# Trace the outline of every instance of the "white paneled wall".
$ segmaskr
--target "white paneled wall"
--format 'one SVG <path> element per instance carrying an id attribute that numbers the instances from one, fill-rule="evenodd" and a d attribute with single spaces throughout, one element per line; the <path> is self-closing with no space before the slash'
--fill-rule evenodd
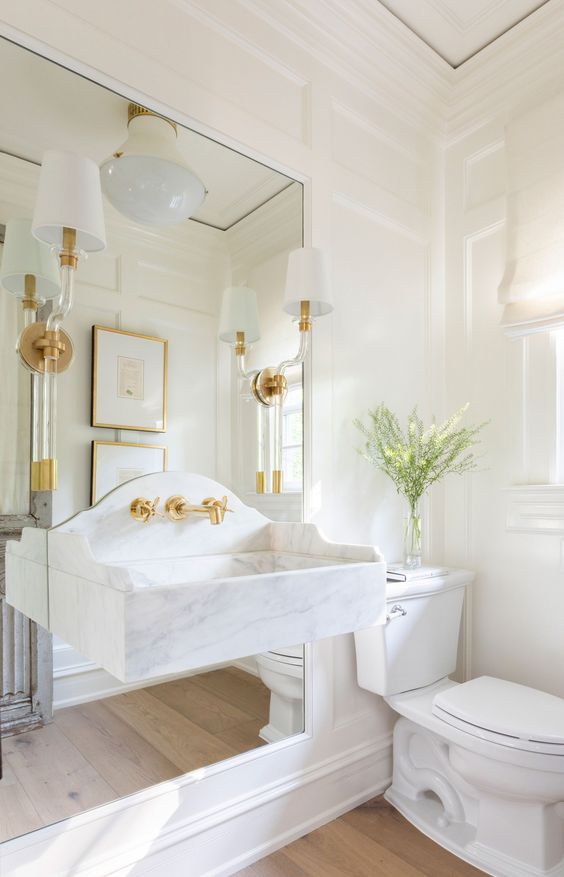
<path id="1" fill-rule="evenodd" d="M 447 154 L 446 246 L 447 380 L 448 405 L 452 409 L 468 401 L 471 421 L 490 420 L 483 434 L 484 471 L 448 485 L 446 527 L 447 561 L 477 570 L 473 594 L 472 675 L 491 674 L 527 684 L 564 696 L 564 679 L 561 670 L 564 653 L 559 619 L 564 613 L 562 550 L 564 530 L 561 514 L 561 490 L 552 483 L 556 480 L 557 418 L 564 402 L 558 380 L 555 338 L 548 333 L 515 339 L 506 338 L 500 327 L 502 307 L 497 303 L 497 288 L 503 272 L 505 220 L 504 189 L 505 167 L 503 118 L 489 122 L 451 147 Z M 547 485 L 533 489 L 517 485 Z M 512 113 L 521 111 L 518 103 Z"/>

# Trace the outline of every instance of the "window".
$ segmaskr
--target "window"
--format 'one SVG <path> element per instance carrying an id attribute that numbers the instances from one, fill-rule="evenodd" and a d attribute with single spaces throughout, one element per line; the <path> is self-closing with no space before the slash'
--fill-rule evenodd
<path id="1" fill-rule="evenodd" d="M 299 383 L 291 384 L 283 406 L 282 425 L 282 464 L 284 489 L 288 491 L 297 491 L 302 489 L 303 473 L 303 392 L 301 379 Z"/>

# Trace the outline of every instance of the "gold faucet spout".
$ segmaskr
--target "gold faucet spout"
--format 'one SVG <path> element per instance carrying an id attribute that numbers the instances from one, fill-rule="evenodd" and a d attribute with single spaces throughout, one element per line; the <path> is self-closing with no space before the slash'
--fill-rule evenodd
<path id="1" fill-rule="evenodd" d="M 233 511 L 227 507 L 227 496 L 224 496 L 221 501 L 213 497 L 209 497 L 202 500 L 201 504 L 194 504 L 182 496 L 176 495 L 169 498 L 166 502 L 165 507 L 165 511 L 170 520 L 177 521 L 183 520 L 191 514 L 200 515 L 208 515 L 211 525 L 217 525 L 222 523 L 224 519 L 226 511 Z"/>

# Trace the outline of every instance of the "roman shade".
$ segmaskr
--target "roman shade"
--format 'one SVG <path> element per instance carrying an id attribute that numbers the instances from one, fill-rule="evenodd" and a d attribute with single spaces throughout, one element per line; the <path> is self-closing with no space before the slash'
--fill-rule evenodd
<path id="1" fill-rule="evenodd" d="M 564 326 L 564 92 L 522 115 L 506 127 L 507 211 L 506 266 L 499 288 L 499 300 L 504 306 L 502 325 L 509 335 L 522 335 Z"/>

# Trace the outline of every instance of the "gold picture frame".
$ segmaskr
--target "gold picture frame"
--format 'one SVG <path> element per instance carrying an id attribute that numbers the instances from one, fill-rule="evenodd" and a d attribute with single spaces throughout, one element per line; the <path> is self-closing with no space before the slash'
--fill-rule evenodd
<path id="1" fill-rule="evenodd" d="M 151 474 L 156 471 L 167 471 L 168 463 L 168 446 L 145 443 L 107 441 L 91 441 L 91 492 L 90 501 L 92 506 L 111 490 L 133 478 L 146 474 Z M 112 461 L 116 463 L 117 459 L 114 454 L 105 454 L 105 460 L 103 452 L 110 448 L 128 450 L 131 455 L 122 462 L 130 464 L 117 470 L 115 477 L 111 477 L 107 471 L 103 478 L 100 469 L 103 464 L 108 467 Z M 158 456 L 161 456 L 162 468 L 155 468 L 155 462 Z M 131 473 L 130 477 L 120 477 L 119 472 L 126 473 L 129 469 Z M 147 456 L 146 464 L 142 465 L 144 456 Z M 154 453 L 142 454 L 143 450 Z"/>
<path id="2" fill-rule="evenodd" d="M 168 340 L 157 337 L 94 324 L 92 328 L 92 392 L 91 425 L 95 427 L 152 432 L 166 432 L 167 407 Z"/>

